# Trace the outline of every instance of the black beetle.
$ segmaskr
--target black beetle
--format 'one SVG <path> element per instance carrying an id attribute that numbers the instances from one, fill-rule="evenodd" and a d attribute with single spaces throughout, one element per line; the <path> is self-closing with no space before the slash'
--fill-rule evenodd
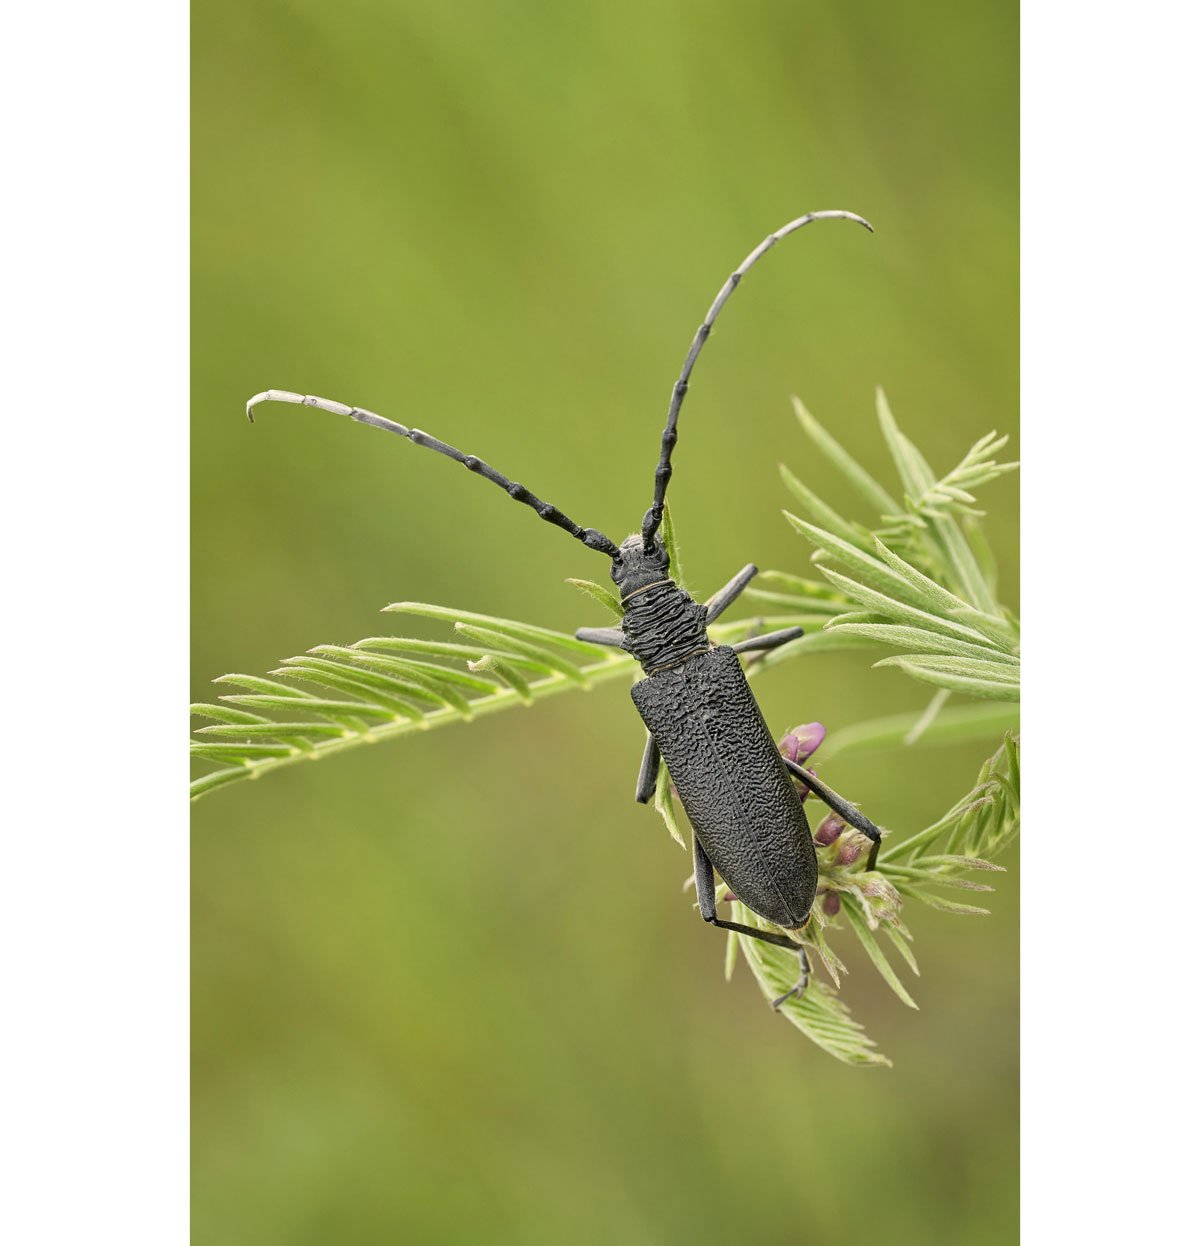
<path id="1" fill-rule="evenodd" d="M 798 932 L 808 923 L 818 883 L 817 855 L 795 777 L 841 818 L 873 841 L 867 868 L 874 869 L 881 834 L 860 811 L 778 750 L 736 655 L 775 648 L 799 637 L 803 629 L 792 628 L 747 639 L 733 646 L 712 646 L 706 628 L 737 598 L 757 572 L 750 564 L 705 604 L 698 602 L 671 580 L 669 555 L 659 534 L 677 435 L 677 421 L 693 367 L 726 300 L 758 259 L 781 239 L 817 219 L 848 219 L 874 231 L 864 218 L 841 210 L 808 213 L 769 235 L 737 268 L 722 287 L 693 340 L 671 398 L 655 480 L 654 498 L 640 530 L 618 546 L 600 530 L 580 527 L 556 507 L 540 499 L 481 460 L 435 438 L 358 407 L 289 391 L 267 390 L 246 403 L 249 419 L 260 402 L 279 401 L 312 406 L 390 431 L 455 460 L 504 489 L 513 498 L 611 560 L 611 577 L 620 591 L 624 611 L 621 628 L 579 629 L 579 639 L 627 649 L 647 673 L 632 689 L 632 697 L 648 731 L 635 797 L 644 804 L 653 796 L 660 764 L 664 762 L 692 825 L 696 888 L 701 915 L 710 924 L 798 951 L 802 970 L 797 985 L 774 1002 L 776 1007 L 807 985 L 809 966 L 803 947 L 788 936 L 721 919 L 716 914 L 714 867 L 739 901 L 777 927 Z"/>

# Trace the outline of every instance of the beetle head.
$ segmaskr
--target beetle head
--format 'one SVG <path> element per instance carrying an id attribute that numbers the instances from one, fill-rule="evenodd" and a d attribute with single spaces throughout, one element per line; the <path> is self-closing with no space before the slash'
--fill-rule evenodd
<path id="1" fill-rule="evenodd" d="M 621 544 L 618 557 L 613 559 L 610 573 L 623 598 L 638 590 L 656 582 L 669 578 L 670 560 L 664 543 L 656 537 L 650 549 L 646 549 L 641 533 L 637 533 L 630 536 Z"/>

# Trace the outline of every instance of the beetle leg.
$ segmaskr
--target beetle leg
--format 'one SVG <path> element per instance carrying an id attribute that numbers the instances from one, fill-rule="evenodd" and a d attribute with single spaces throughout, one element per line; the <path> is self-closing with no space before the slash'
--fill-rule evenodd
<path id="1" fill-rule="evenodd" d="M 777 1011 L 789 999 L 794 997 L 798 999 L 802 996 L 808 985 L 811 969 L 806 952 L 803 946 L 799 946 L 800 975 L 795 985 L 781 996 L 772 1001 L 772 1007 Z"/>
<path id="2" fill-rule="evenodd" d="M 779 647 L 802 637 L 805 633 L 803 627 L 792 627 L 748 638 L 731 646 L 734 653 L 743 653 L 768 650 Z"/>
<path id="3" fill-rule="evenodd" d="M 716 917 L 715 884 L 712 863 L 693 832 L 693 845 L 696 892 L 702 917 L 708 923 L 717 927 L 754 937 L 764 942 L 794 950 L 798 949 L 798 944 L 785 936 L 738 923 L 726 921 Z"/>
<path id="4" fill-rule="evenodd" d="M 575 634 L 575 638 L 589 643 L 613 647 L 622 647 L 624 639 L 624 632 L 619 628 L 579 628 Z"/>
<path id="5" fill-rule="evenodd" d="M 827 786 L 810 771 L 784 756 L 783 761 L 788 770 L 808 786 L 816 796 L 844 821 L 873 841 L 866 868 L 874 871 L 882 836 L 878 827 L 859 810 Z"/>
<path id="6" fill-rule="evenodd" d="M 705 621 L 711 625 L 719 616 L 745 589 L 758 570 L 754 564 L 748 564 L 726 585 L 706 602 L 707 616 Z"/>
<path id="7" fill-rule="evenodd" d="M 635 799 L 638 803 L 647 804 L 652 798 L 655 791 L 661 756 L 656 742 L 653 736 L 648 732 L 638 776 L 635 794 Z"/>

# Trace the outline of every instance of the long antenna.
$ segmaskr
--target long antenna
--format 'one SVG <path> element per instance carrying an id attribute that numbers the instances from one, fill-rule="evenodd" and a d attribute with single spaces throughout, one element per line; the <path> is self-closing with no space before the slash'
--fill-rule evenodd
<path id="1" fill-rule="evenodd" d="M 723 307 L 744 276 L 763 255 L 783 238 L 816 220 L 827 219 L 844 219 L 856 222 L 872 233 L 874 229 L 867 220 L 851 212 L 840 210 L 826 210 L 809 213 L 790 222 L 771 234 L 748 255 L 723 285 L 695 336 L 687 355 L 680 376 L 673 389 L 666 424 L 662 438 L 660 460 L 655 473 L 654 501 L 643 519 L 642 532 L 644 547 L 648 552 L 653 546 L 654 538 L 662 520 L 666 492 L 672 473 L 671 456 L 678 437 L 676 429 L 679 412 L 688 389 L 690 376 L 697 359 Z"/>
<path id="2" fill-rule="evenodd" d="M 502 488 L 511 498 L 534 509 L 540 518 L 561 528 L 590 548 L 604 553 L 611 558 L 619 557 L 619 549 L 606 535 L 595 529 L 580 527 L 556 507 L 539 499 L 521 484 L 513 482 L 476 456 L 463 453 L 456 448 L 417 429 L 411 429 L 370 411 L 323 398 L 280 390 L 268 390 L 253 396 L 246 405 L 247 417 L 253 422 L 253 410 L 259 404 L 272 401 L 310 406 L 400 435 L 417 445 L 437 452 L 458 462 Z"/>

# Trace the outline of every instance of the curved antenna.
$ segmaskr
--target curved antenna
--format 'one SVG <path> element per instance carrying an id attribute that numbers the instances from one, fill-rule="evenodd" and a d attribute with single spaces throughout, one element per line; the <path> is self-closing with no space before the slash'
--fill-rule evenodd
<path id="1" fill-rule="evenodd" d="M 672 474 L 671 455 L 678 438 L 676 428 L 679 411 L 688 389 L 691 372 L 721 310 L 744 276 L 765 253 L 785 237 L 816 220 L 827 219 L 846 219 L 859 224 L 873 233 L 873 226 L 862 217 L 845 210 L 826 210 L 809 213 L 790 222 L 771 234 L 748 255 L 723 285 L 696 334 L 686 357 L 680 376 L 673 389 L 666 424 L 662 438 L 660 459 L 655 475 L 654 500 L 642 523 L 643 546 L 647 551 L 652 548 L 655 534 L 661 523 L 667 487 Z"/>
<path id="2" fill-rule="evenodd" d="M 529 506 L 544 520 L 561 528 L 590 548 L 615 558 L 621 553 L 612 540 L 596 529 L 583 529 L 552 504 L 544 502 L 523 486 L 510 480 L 476 456 L 467 454 L 417 429 L 411 429 L 370 411 L 319 397 L 272 389 L 255 395 L 246 403 L 246 414 L 250 421 L 254 421 L 253 409 L 261 403 L 273 401 L 310 406 L 349 418 L 402 436 L 419 446 L 432 450 L 458 462 L 502 488 L 514 500 Z"/>

